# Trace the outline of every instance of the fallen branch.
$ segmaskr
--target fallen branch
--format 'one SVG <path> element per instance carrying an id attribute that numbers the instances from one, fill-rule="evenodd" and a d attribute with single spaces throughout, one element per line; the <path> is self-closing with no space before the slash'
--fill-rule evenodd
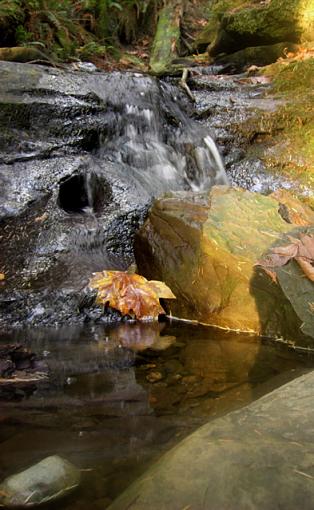
<path id="1" fill-rule="evenodd" d="M 192 93 L 188 85 L 187 84 L 187 80 L 189 72 L 190 71 L 186 68 L 184 68 L 182 74 L 182 76 L 179 82 L 179 86 L 184 90 L 190 99 L 194 102 L 195 102 L 195 98 Z"/>

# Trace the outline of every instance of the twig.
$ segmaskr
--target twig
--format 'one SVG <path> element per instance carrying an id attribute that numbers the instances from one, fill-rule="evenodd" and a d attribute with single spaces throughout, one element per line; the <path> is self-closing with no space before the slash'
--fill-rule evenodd
<path id="1" fill-rule="evenodd" d="M 190 71 L 186 68 L 184 68 L 182 74 L 181 80 L 179 81 L 179 85 L 187 94 L 192 101 L 195 102 L 195 98 L 192 93 L 190 89 L 187 84 L 187 80 L 189 72 Z"/>

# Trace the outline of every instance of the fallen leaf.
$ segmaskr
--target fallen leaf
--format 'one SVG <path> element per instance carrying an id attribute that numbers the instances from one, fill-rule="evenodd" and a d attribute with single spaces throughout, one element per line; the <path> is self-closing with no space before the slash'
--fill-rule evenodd
<path id="1" fill-rule="evenodd" d="M 5 274 L 4 273 L 0 273 L 0 281 L 3 281 L 5 278 Z"/>
<path id="2" fill-rule="evenodd" d="M 288 236 L 290 244 L 284 246 L 274 247 L 271 250 L 264 258 L 255 264 L 261 266 L 270 277 L 274 280 L 274 268 L 283 266 L 293 259 L 298 263 L 304 274 L 309 280 L 314 282 L 314 236 L 309 234 L 301 233 L 299 238 Z"/>
<path id="3" fill-rule="evenodd" d="M 157 319 L 159 315 L 165 313 L 159 302 L 159 298 L 175 299 L 175 296 L 171 291 L 163 282 L 155 281 L 149 281 L 137 274 L 129 274 L 125 272 L 117 271 L 104 271 L 99 273 L 95 273 L 89 283 L 90 287 L 98 291 L 96 301 L 99 304 L 105 305 L 107 304 L 111 307 L 118 310 L 124 315 L 133 315 L 140 320 L 153 320 Z"/>
<path id="4" fill-rule="evenodd" d="M 314 282 L 314 266 L 312 266 L 311 262 L 308 261 L 302 257 L 296 257 L 296 260 L 299 265 L 307 278 L 313 282 Z"/>

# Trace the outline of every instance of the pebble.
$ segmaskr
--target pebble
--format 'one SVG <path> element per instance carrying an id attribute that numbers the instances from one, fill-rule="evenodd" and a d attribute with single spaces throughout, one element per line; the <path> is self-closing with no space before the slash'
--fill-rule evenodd
<path id="1" fill-rule="evenodd" d="M 163 379 L 163 376 L 161 372 L 153 371 L 146 376 L 147 381 L 151 383 L 154 383 L 159 381 Z"/>

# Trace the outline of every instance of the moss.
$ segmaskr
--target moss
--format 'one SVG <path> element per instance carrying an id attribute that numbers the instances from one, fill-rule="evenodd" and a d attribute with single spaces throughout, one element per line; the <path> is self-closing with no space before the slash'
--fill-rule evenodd
<path id="1" fill-rule="evenodd" d="M 242 0 L 219 0 L 213 3 L 211 15 L 208 24 L 200 35 L 196 44 L 210 43 L 209 52 L 212 57 L 222 53 L 231 53 L 249 46 L 267 45 L 285 41 L 296 42 L 314 39 L 314 0 L 271 0 L 267 2 L 255 3 Z"/>
<path id="2" fill-rule="evenodd" d="M 155 74 L 162 74 L 168 70 L 173 59 L 177 54 L 178 47 L 180 39 L 180 29 L 181 7 L 180 2 L 172 2 L 161 10 L 156 32 L 151 53 L 150 64 L 151 71 Z"/>

